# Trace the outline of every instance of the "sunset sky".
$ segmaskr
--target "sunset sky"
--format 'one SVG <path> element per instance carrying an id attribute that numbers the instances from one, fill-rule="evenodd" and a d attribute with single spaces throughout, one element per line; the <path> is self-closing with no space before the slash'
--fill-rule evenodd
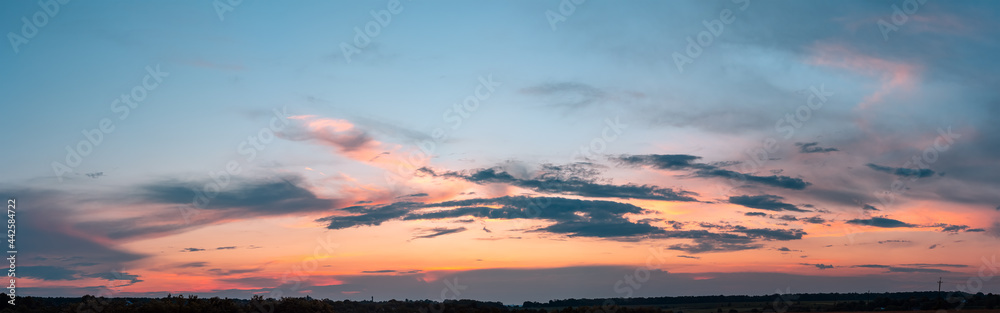
<path id="1" fill-rule="evenodd" d="M 395 1 L 333 2 L 193 1 L 95 2 L 46 0 L 0 3 L 0 23 L 8 41 L 0 50 L 0 90 L 5 130 L 0 137 L 0 192 L 17 201 L 16 228 L 18 293 L 37 296 L 163 296 L 168 293 L 242 298 L 296 296 L 336 299 L 475 299 L 516 303 L 566 298 L 935 290 L 940 276 L 945 290 L 999 292 L 1000 228 L 1000 62 L 1000 3 L 989 1 L 602 1 Z"/>

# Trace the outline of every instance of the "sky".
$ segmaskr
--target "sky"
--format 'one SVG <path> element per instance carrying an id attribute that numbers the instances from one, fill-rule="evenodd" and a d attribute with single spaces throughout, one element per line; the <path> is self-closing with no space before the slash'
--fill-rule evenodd
<path id="1" fill-rule="evenodd" d="M 1000 240 L 1000 78 L 996 77 L 1000 5 L 991 1 L 499 1 L 193 1 L 42 1 L 0 3 L 0 22 L 9 46 L 0 48 L 0 91 L 4 96 L 0 192 L 15 204 L 17 294 L 40 296 L 162 296 L 174 294 L 244 298 L 298 296 L 336 299 L 475 299 L 512 303 L 571 298 L 935 290 L 941 278 L 945 290 L 988 293 L 1000 290 L 996 257 Z"/>

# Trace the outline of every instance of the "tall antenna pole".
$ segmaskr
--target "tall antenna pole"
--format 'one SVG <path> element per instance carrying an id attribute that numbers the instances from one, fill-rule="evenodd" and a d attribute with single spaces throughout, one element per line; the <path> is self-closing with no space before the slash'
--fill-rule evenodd
<path id="1" fill-rule="evenodd" d="M 939 277 L 938 286 L 939 284 L 939 294 L 941 291 L 941 286 L 943 282 L 941 277 Z"/>

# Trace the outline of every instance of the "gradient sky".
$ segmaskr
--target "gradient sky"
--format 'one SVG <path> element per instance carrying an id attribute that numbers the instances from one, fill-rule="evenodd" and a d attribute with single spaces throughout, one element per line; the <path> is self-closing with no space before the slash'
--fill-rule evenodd
<path id="1" fill-rule="evenodd" d="M 19 294 L 45 296 L 161 296 L 171 293 L 248 298 L 310 295 L 330 299 L 481 299 L 516 303 L 560 298 L 933 290 L 941 276 L 946 290 L 998 292 L 995 263 L 1000 232 L 1000 102 L 997 55 L 1000 6 L 991 1 L 861 1 L 851 2 L 701 1 L 609 2 L 535 1 L 449 2 L 435 1 L 295 2 L 228 1 L 53 2 L 3 2 L 0 18 L 10 45 L 0 50 L 0 94 L 4 94 L 0 191 L 18 201 L 17 226 Z"/>

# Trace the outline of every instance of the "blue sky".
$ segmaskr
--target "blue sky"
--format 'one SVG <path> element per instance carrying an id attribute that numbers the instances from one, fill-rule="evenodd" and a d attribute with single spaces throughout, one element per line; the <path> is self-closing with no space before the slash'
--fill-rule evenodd
<path id="1" fill-rule="evenodd" d="M 514 303 L 564 297 L 623 296 L 612 277 L 641 267 L 652 250 L 670 257 L 651 270 L 662 278 L 634 291 L 641 295 L 771 293 L 776 288 L 800 291 L 860 291 L 854 285 L 878 283 L 885 290 L 926 290 L 925 278 L 943 276 L 959 284 L 974 275 L 1000 235 L 998 96 L 996 91 L 997 5 L 990 1 L 926 2 L 659 1 L 609 2 L 536 1 L 482 2 L 439 1 L 281 2 L 243 1 L 220 12 L 214 2 L 54 2 L 3 3 L 0 18 L 10 44 L 0 52 L 0 93 L 5 94 L 1 190 L 22 202 L 26 291 L 37 295 L 66 296 L 103 292 L 121 295 L 199 294 L 246 297 L 275 292 L 335 298 L 436 297 L 442 281 L 456 277 L 475 281 L 470 297 Z M 317 262 L 306 287 L 291 287 L 275 278 L 301 262 Z M 337 253 L 307 256 L 318 237 L 342 244 Z M 222 186 L 206 208 L 186 208 L 213 183 Z M 368 27 L 370 43 L 346 57 L 343 49 Z M 579 294 L 550 292 L 522 287 L 530 285 L 581 286 Z M 105 118 L 115 127 L 96 144 L 85 142 Z M 67 166 L 67 145 L 78 154 L 80 145 L 93 148 L 76 166 Z M 689 280 L 699 288 L 676 291 L 663 281 Z M 122 97 L 147 94 L 124 116 Z M 35 15 L 48 20 L 33 34 L 22 29 Z M 530 215 L 535 200 L 559 204 Z M 758 277 L 776 277 L 775 286 L 753 286 Z M 539 272 L 567 278 L 541 284 Z M 54 242 L 73 243 L 63 250 L 46 247 Z M 830 282 L 821 288 L 807 284 L 818 279 Z M 496 272 L 514 277 L 500 283 Z"/>

